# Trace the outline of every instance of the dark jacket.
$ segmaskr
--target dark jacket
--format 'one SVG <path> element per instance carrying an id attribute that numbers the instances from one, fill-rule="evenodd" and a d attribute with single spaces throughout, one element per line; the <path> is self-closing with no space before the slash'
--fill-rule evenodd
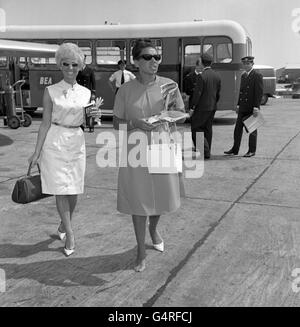
<path id="1" fill-rule="evenodd" d="M 248 111 L 253 109 L 253 107 L 260 108 L 260 105 L 263 94 L 263 78 L 261 74 L 257 72 L 253 69 L 248 76 L 245 72 L 241 77 L 241 81 L 239 97 L 238 103 L 240 111 Z"/>
<path id="2" fill-rule="evenodd" d="M 90 67 L 86 66 L 85 67 L 82 71 L 79 71 L 79 72 L 76 79 L 78 83 L 79 84 L 86 87 L 91 90 L 92 93 L 95 93 L 96 89 L 96 85 L 94 72 L 93 71 Z"/>
<path id="3" fill-rule="evenodd" d="M 221 84 L 221 80 L 219 74 L 214 71 L 210 68 L 205 68 L 200 77 L 197 81 L 192 100 L 192 106 L 195 110 L 194 115 L 202 111 L 213 111 L 217 109 L 217 103 L 220 97 Z"/>
<path id="4" fill-rule="evenodd" d="M 202 76 L 200 75 L 202 74 L 196 74 L 195 71 L 193 71 L 186 75 L 183 81 L 183 90 L 187 95 L 192 96 L 195 88 L 198 77 Z"/>

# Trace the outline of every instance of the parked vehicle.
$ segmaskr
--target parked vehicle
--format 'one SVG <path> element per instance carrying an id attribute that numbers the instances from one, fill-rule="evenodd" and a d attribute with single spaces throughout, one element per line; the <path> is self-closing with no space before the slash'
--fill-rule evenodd
<path id="1" fill-rule="evenodd" d="M 60 44 L 64 42 L 75 42 L 86 54 L 86 63 L 94 70 L 96 79 L 96 95 L 104 98 L 104 104 L 102 109 L 103 115 L 112 116 L 113 110 L 114 94 L 108 84 L 108 79 L 117 68 L 117 61 L 122 60 L 127 60 L 127 69 L 136 74 L 137 70 L 131 56 L 133 40 L 137 38 L 150 38 L 156 46 L 162 58 L 159 70 L 160 75 L 171 78 L 177 82 L 182 91 L 183 77 L 191 70 L 202 53 L 209 53 L 213 58 L 213 68 L 220 74 L 222 82 L 221 96 L 218 105 L 218 110 L 234 110 L 238 101 L 240 80 L 242 69 L 241 58 L 252 54 L 252 48 L 251 41 L 243 27 L 236 22 L 227 20 L 217 20 L 215 21 L 204 21 L 156 24 L 82 26 L 78 25 L 44 26 L 7 26 L 4 32 L 0 33 L 0 39 L 21 40 L 51 44 Z M 42 105 L 42 98 L 45 87 L 59 81 L 62 77 L 61 73 L 56 66 L 54 57 L 46 58 L 42 55 L 30 58 L 26 57 L 17 59 L 14 65 L 10 65 L 10 60 L 7 56 L 0 57 L 0 74 L 10 74 L 13 83 L 16 75 L 21 75 L 24 80 L 29 82 L 23 92 L 26 111 L 34 110 Z"/>
<path id="2" fill-rule="evenodd" d="M 254 69 L 259 72 L 263 75 L 263 95 L 261 103 L 261 105 L 265 105 L 268 101 L 269 96 L 270 97 L 274 97 L 276 90 L 276 81 L 275 70 L 273 67 L 264 65 L 254 65 Z"/>

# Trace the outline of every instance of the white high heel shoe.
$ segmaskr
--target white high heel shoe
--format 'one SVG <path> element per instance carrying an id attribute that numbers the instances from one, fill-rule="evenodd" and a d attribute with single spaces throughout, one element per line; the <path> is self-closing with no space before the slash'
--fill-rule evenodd
<path id="1" fill-rule="evenodd" d="M 71 249 L 67 249 L 65 246 L 63 250 L 64 252 L 64 254 L 68 257 L 75 252 L 75 248 Z"/>
<path id="2" fill-rule="evenodd" d="M 155 249 L 160 252 L 163 252 L 164 250 L 164 243 L 162 240 L 162 242 L 158 244 L 154 244 L 153 242 L 153 245 L 154 249 Z"/>
<path id="3" fill-rule="evenodd" d="M 61 241 L 63 241 L 66 236 L 66 232 L 60 232 L 58 228 L 57 232 L 58 236 Z"/>

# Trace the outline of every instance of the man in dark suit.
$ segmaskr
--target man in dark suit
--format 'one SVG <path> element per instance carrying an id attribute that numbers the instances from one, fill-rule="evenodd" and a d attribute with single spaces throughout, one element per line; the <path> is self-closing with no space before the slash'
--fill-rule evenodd
<path id="1" fill-rule="evenodd" d="M 201 57 L 201 61 L 204 68 L 201 75 L 197 80 L 192 99 L 190 115 L 191 113 L 191 129 L 194 146 L 197 147 L 196 136 L 198 132 L 204 132 L 204 158 L 209 160 L 212 140 L 212 126 L 214 117 L 217 107 L 217 103 L 220 97 L 221 81 L 219 74 L 212 70 L 211 66 L 213 58 L 207 54 L 203 54 Z"/>
<path id="2" fill-rule="evenodd" d="M 93 69 L 92 69 L 86 65 L 85 60 L 86 62 L 86 57 L 85 55 L 84 64 L 84 65 L 81 71 L 79 71 L 76 79 L 78 83 L 79 84 L 91 90 L 92 98 L 93 100 L 95 97 L 96 90 L 96 86 L 95 75 Z"/>
<path id="3" fill-rule="evenodd" d="M 183 90 L 189 97 L 189 108 L 191 108 L 191 105 L 193 93 L 196 85 L 196 82 L 202 71 L 201 59 L 197 59 L 194 70 L 190 72 L 184 77 L 183 84 Z"/>
<path id="4" fill-rule="evenodd" d="M 252 115 L 256 117 L 260 109 L 260 105 L 263 93 L 263 78 L 261 74 L 257 72 L 253 69 L 254 61 L 254 57 L 250 56 L 245 56 L 241 60 L 245 68 L 245 73 L 242 75 L 241 80 L 240 91 L 237 111 L 238 115 L 235 126 L 234 133 L 234 143 L 232 148 L 228 151 L 223 152 L 227 155 L 237 155 L 239 151 L 241 141 L 243 132 L 243 121 Z M 243 157 L 251 157 L 255 155 L 257 143 L 257 129 L 249 135 L 248 151 Z"/>
<path id="5" fill-rule="evenodd" d="M 96 96 L 96 86 L 95 75 L 93 69 L 92 69 L 86 65 L 86 56 L 85 54 L 84 60 L 84 64 L 82 70 L 78 72 L 76 79 L 78 83 L 79 84 L 91 90 L 91 100 L 95 100 Z M 89 132 L 93 132 L 94 131 L 94 127 L 95 121 L 94 123 L 94 118 L 91 118 L 91 120 L 89 128 Z M 84 131 L 84 125 L 81 125 L 82 130 Z"/>

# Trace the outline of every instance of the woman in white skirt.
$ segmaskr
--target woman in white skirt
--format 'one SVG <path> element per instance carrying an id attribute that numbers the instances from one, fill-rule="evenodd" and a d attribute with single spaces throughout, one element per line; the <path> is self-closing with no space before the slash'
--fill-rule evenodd
<path id="1" fill-rule="evenodd" d="M 79 71 L 83 67 L 84 55 L 80 48 L 76 44 L 70 43 L 64 43 L 58 49 L 55 56 L 57 64 L 63 74 L 63 80 L 56 84 L 46 87 L 43 98 L 43 120 L 40 126 L 35 151 L 28 161 L 32 166 L 39 162 L 41 171 L 42 192 L 46 194 L 51 194 L 55 195 L 57 208 L 61 221 L 58 230 L 58 236 L 62 240 L 66 237 L 64 251 L 66 256 L 70 255 L 74 252 L 75 246 L 75 241 L 71 223 L 72 217 L 77 201 L 77 195 L 83 193 L 84 187 L 84 178 L 86 162 L 85 141 L 83 132 L 80 126 L 83 122 L 84 116 L 84 107 L 90 102 L 91 94 L 90 90 L 80 85 L 76 81 L 76 77 Z"/>

